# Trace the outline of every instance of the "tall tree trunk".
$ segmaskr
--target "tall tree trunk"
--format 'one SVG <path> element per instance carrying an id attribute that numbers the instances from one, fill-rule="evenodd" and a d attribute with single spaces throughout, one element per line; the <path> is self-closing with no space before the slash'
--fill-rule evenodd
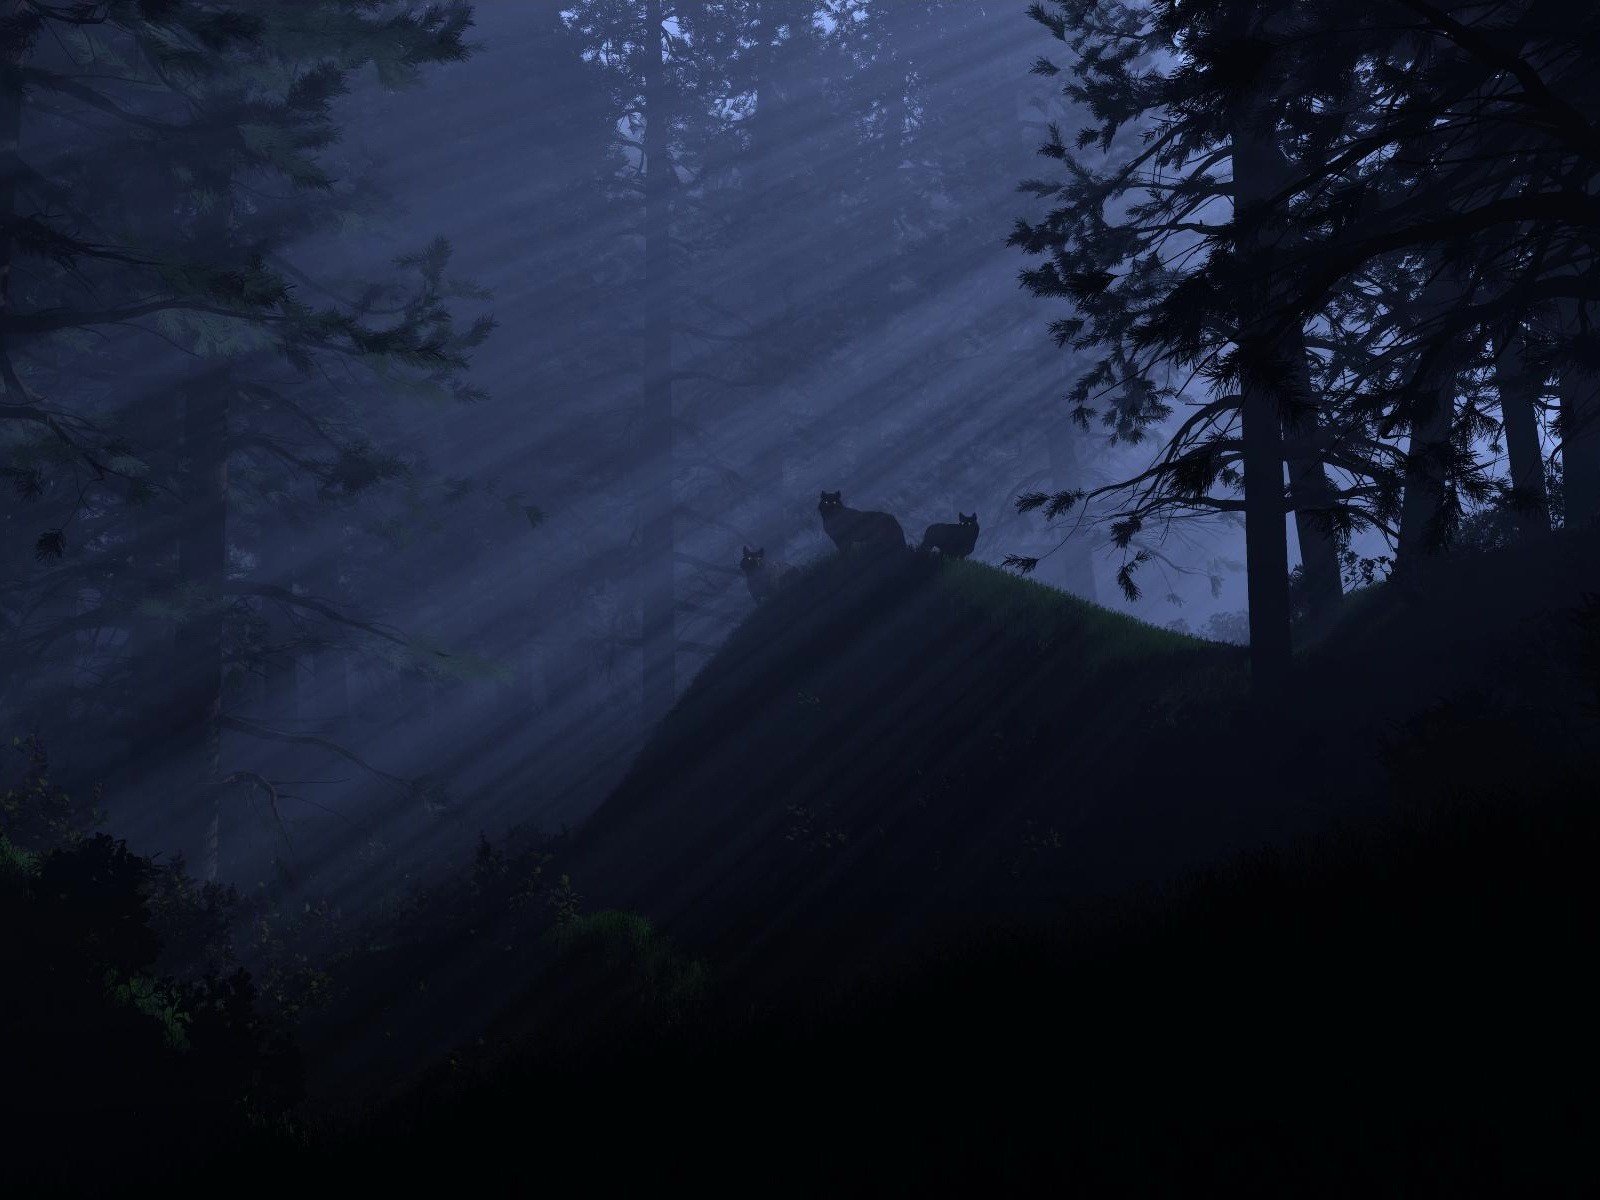
<path id="1" fill-rule="evenodd" d="M 167 695 L 172 682 L 173 628 L 167 618 L 137 610 L 128 616 L 128 702 L 123 723 L 126 747 L 115 786 L 127 786 L 131 791 L 151 783 L 151 769 L 161 767 L 168 728 L 159 699 Z M 179 510 L 167 495 L 156 493 L 134 507 L 129 516 L 128 568 L 140 595 L 166 598 L 175 577 Z M 170 471 L 171 457 L 182 455 L 184 400 L 169 387 L 163 385 L 136 401 L 132 408 L 140 439 L 148 446 L 162 448 L 162 456 Z"/>
<path id="2" fill-rule="evenodd" d="M 349 692 L 349 657 L 343 645 L 320 645 L 313 654 L 311 666 L 315 691 L 314 717 L 322 727 L 325 736 L 339 742 L 347 735 L 350 715 Z M 340 563 L 344 556 L 342 544 L 337 544 L 318 560 L 312 573 L 311 586 L 314 593 L 335 606 L 342 607 L 347 597 L 340 575 Z"/>
<path id="3" fill-rule="evenodd" d="M 1402 502 L 1394 572 L 1402 576 L 1449 543 L 1449 484 L 1448 460 L 1455 413 L 1456 386 L 1460 363 L 1460 348 L 1454 342 L 1425 348 L 1413 380 L 1410 399 L 1412 407 L 1410 440 L 1404 472 Z M 1418 306 L 1418 327 L 1424 327 L 1460 299 L 1460 285 L 1442 269 L 1425 289 Z"/>
<path id="4" fill-rule="evenodd" d="M 223 606 L 227 544 L 227 446 L 230 382 L 226 367 L 198 377 L 185 388 L 181 471 L 183 514 L 178 541 L 180 578 L 192 605 L 174 636 L 175 678 L 171 735 L 175 760 L 187 781 L 208 801 L 203 851 L 205 876 L 213 880 L 217 876 L 222 799 L 218 785 L 222 704 L 224 619 Z"/>
<path id="5" fill-rule="evenodd" d="M 1090 540 L 1086 535 L 1071 539 L 1051 556 L 1059 562 L 1057 580 L 1063 590 L 1092 602 L 1098 601 Z M 1082 473 L 1078 442 L 1078 429 L 1069 417 L 1054 422 L 1047 435 L 1048 449 L 1053 486 L 1059 490 L 1070 490 L 1081 485 Z"/>
<path id="6" fill-rule="evenodd" d="M 274 617 L 268 621 L 269 640 L 277 649 L 265 657 L 263 664 L 264 684 L 262 718 L 267 725 L 281 729 L 295 729 L 300 719 L 298 672 L 298 654 L 288 645 L 297 635 L 290 621 Z"/>
<path id="7" fill-rule="evenodd" d="M 1600 372 L 1570 364 L 1562 371 L 1559 388 L 1559 406 L 1565 523 L 1568 528 L 1582 528 L 1600 519 Z M 1576 300 L 1566 300 L 1561 305 L 1562 331 L 1564 338 L 1596 337 L 1596 314 L 1592 306 Z"/>
<path id="8" fill-rule="evenodd" d="M 21 64 L 20 45 L 0 65 L 4 70 L 4 78 L 0 80 L 0 392 L 9 404 L 26 404 L 28 399 L 15 369 L 6 330 L 10 314 L 9 303 L 15 248 L 9 225 L 15 216 L 17 185 L 21 170 L 21 138 L 24 96 L 18 71 Z M 21 0 L 3 0 L 0 4 L 0 19 L 16 20 L 22 10 Z"/>
<path id="9" fill-rule="evenodd" d="M 647 0 L 642 79 L 645 121 L 643 144 L 644 188 L 643 389 L 639 436 L 639 493 L 642 570 L 642 714 L 647 726 L 661 719 L 673 705 L 676 696 L 675 557 L 673 510 L 674 454 L 673 440 L 670 214 L 671 170 L 668 89 L 662 53 L 662 0 Z"/>
<path id="10" fill-rule="evenodd" d="M 1536 407 L 1543 381 L 1527 360 L 1525 334 L 1517 329 L 1498 350 L 1495 367 L 1509 466 L 1510 483 L 1515 493 L 1517 529 L 1522 536 L 1536 536 L 1549 531 L 1550 518 Z"/>
<path id="11" fill-rule="evenodd" d="M 761 220 L 781 197 L 777 190 L 782 185 L 777 166 L 786 151 L 795 149 L 790 76 L 783 68 L 788 56 L 793 56 L 793 36 L 783 49 L 774 44 L 775 30 L 782 25 L 782 0 L 757 0 L 756 9 L 761 50 L 753 83 L 755 103 L 746 158 L 747 220 Z M 764 424 L 766 440 L 757 445 L 752 464 L 753 486 L 770 499 L 768 507 L 787 515 L 786 479 L 792 423 L 774 388 L 767 388 L 762 399 L 776 409 Z M 792 246 L 780 240 L 769 242 L 771 259 L 764 266 L 759 307 L 765 305 L 755 323 L 782 327 L 793 296 Z"/>
<path id="12" fill-rule="evenodd" d="M 1343 596 L 1338 544 L 1326 516 L 1334 501 L 1332 487 L 1319 454 L 1321 431 L 1314 409 L 1298 413 L 1286 410 L 1283 419 L 1283 434 L 1286 441 L 1290 504 L 1293 510 L 1310 620 L 1314 626 L 1321 626 L 1336 614 Z M 1303 401 L 1311 401 L 1311 382 L 1302 333 L 1289 338 L 1287 349 L 1296 364 L 1294 379 Z"/>
<path id="13" fill-rule="evenodd" d="M 1039 145 L 1045 140 L 1049 123 L 1070 117 L 1057 98 L 1057 88 L 1040 84 L 1038 76 L 1023 76 L 1019 81 L 1015 102 L 1016 115 L 1030 144 Z M 1046 436 L 1051 485 L 1058 491 L 1072 490 L 1082 485 L 1081 431 L 1068 415 L 1050 423 Z M 1082 536 L 1059 548 L 1050 558 L 1057 563 L 1056 580 L 1062 589 L 1092 602 L 1098 602 L 1098 591 L 1095 580 L 1091 538 Z M 1030 320 L 1011 350 L 1016 355 L 1036 354 L 1043 343 L 1042 333 Z"/>
<path id="14" fill-rule="evenodd" d="M 1278 291 L 1274 247 L 1283 234 L 1264 207 L 1270 203 L 1279 162 L 1270 117 L 1254 105 L 1242 102 L 1232 116 L 1232 144 L 1235 245 L 1246 277 L 1237 299 L 1247 574 L 1252 681 L 1258 695 L 1272 695 L 1282 688 L 1289 672 L 1292 645 L 1284 480 L 1283 391 L 1293 379 L 1297 363 L 1284 335 L 1271 330 Z"/>

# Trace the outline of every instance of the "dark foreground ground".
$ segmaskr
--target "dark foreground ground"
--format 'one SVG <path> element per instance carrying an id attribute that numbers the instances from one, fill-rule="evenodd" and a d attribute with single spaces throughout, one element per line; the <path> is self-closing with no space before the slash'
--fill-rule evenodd
<path id="1" fill-rule="evenodd" d="M 353 1190 L 473 1195 L 609 1188 L 927 1193 L 1001 1189 L 1116 1194 L 1398 1195 L 1594 1194 L 1597 1177 L 1593 968 L 1600 785 L 1600 558 L 1592 539 L 1557 539 L 1544 547 L 1446 563 L 1414 587 L 1366 595 L 1303 656 L 1295 702 L 1261 709 L 1245 697 L 1238 653 L 1147 630 L 979 568 L 910 561 L 877 576 L 826 563 L 745 626 L 696 684 L 604 812 L 574 838 L 489 844 L 458 879 L 321 947 L 328 998 L 289 1030 L 230 976 L 111 1004 L 102 980 L 152 978 L 156 967 L 106 959 L 193 901 L 142 899 L 111 851 L 16 860 L 6 874 L 6 928 L 34 931 L 8 949 L 6 1165 L 20 1188 L 119 1191 L 161 1180 L 178 1194 Z"/>

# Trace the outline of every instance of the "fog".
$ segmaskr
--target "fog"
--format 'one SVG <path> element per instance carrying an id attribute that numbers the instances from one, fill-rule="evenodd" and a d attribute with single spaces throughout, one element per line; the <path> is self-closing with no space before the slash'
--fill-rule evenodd
<path id="1" fill-rule="evenodd" d="M 103 783 L 108 824 L 143 852 L 174 854 L 243 890 L 310 886 L 348 905 L 468 855 L 480 834 L 581 823 L 623 774 L 653 723 L 641 694 L 641 606 L 651 552 L 640 510 L 642 339 L 647 322 L 640 179 L 646 123 L 619 83 L 618 52 L 586 39 L 581 12 L 534 0 L 479 4 L 467 62 L 426 66 L 406 88 L 366 76 L 335 108 L 342 136 L 325 157 L 346 202 L 335 219 L 279 248 L 303 299 L 348 302 L 438 236 L 452 246 L 441 298 L 461 325 L 491 314 L 497 326 L 450 387 L 318 370 L 295 384 L 308 405 L 347 395 L 357 407 L 267 448 L 233 421 L 227 527 L 229 581 L 255 592 L 230 632 L 217 772 L 236 786 L 195 792 L 176 759 L 171 671 L 138 677 L 129 717 L 103 704 L 106 679 L 172 634 L 148 597 L 25 656 L 42 610 L 17 606 L 3 704 L 7 727 L 30 725 L 62 776 L 81 789 Z M 979 560 L 1040 556 L 1036 579 L 1162 624 L 1181 618 L 1190 629 L 1243 608 L 1242 537 L 1227 518 L 1174 522 L 1144 543 L 1153 555 L 1135 602 L 1113 580 L 1125 557 L 1090 519 L 1055 524 L 1015 511 L 1022 492 L 1091 487 L 1144 465 L 1151 444 L 1110 446 L 1105 430 L 1073 426 L 1062 398 L 1078 364 L 1050 338 L 1051 310 L 1018 286 L 1022 256 L 1004 244 L 1013 219 L 1038 209 L 1015 185 L 1033 172 L 1047 120 L 1073 120 L 1029 66 L 1048 47 L 1038 26 L 1003 5 L 836 6 L 804 31 L 784 24 L 778 4 L 736 40 L 690 13 L 675 28 L 688 72 L 675 115 L 670 208 L 673 569 L 679 694 L 753 604 L 737 565 L 744 545 L 794 564 L 831 552 L 815 510 L 820 490 L 842 490 L 847 504 L 893 512 L 914 544 L 927 524 L 980 513 Z M 156 328 L 110 330 L 97 350 L 107 413 L 142 412 L 182 374 Z M 296 455 L 316 455 L 320 442 L 372 451 L 371 485 L 295 482 Z M 169 519 L 160 496 L 129 526 L 105 525 L 92 549 L 113 558 Z M 76 562 L 31 563 L 27 541 L 6 550 L 25 587 Z M 139 414 L 135 455 L 172 456 L 159 422 Z M 92 582 L 55 590 L 56 602 L 91 613 L 107 596 Z M 268 347 L 245 345 L 265 380 L 296 378 Z M 262 191 L 258 215 L 296 198 Z"/>

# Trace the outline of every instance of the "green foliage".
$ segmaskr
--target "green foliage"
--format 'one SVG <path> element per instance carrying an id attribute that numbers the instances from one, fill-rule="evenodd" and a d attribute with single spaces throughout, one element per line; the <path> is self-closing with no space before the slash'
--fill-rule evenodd
<path id="1" fill-rule="evenodd" d="M 1087 655 L 1081 661 L 1086 668 L 1111 663 L 1131 663 L 1194 650 L 1194 640 L 1175 636 L 1169 631 L 1122 615 L 1031 580 L 1017 580 L 982 564 L 964 560 L 944 563 L 938 577 L 939 586 L 972 607 L 974 614 L 1024 640 L 1031 639 L 1040 652 L 1047 652 L 1066 641 L 1081 642 Z"/>
<path id="2" fill-rule="evenodd" d="M 260 976 L 258 987 L 263 1007 L 291 1028 L 326 1011 L 337 999 L 335 970 L 341 941 L 348 933 L 341 915 L 325 898 L 286 908 L 273 907 L 256 915 L 251 923 L 247 951 Z"/>
<path id="3" fill-rule="evenodd" d="M 282 1036 L 259 1017 L 249 976 L 206 969 L 181 977 L 161 969 L 163 946 L 149 901 L 152 877 L 169 870 L 131 853 L 123 843 L 95 834 L 39 854 L 24 854 L 0 836 L 0 978 L 0 1038 L 8 1048 L 0 1104 L 8 1129 L 30 1147 L 28 1161 L 8 1164 L 23 1179 L 50 1179 L 58 1186 L 83 1176 L 95 1178 L 108 1160 L 127 1170 L 151 1168 L 183 1139 L 220 1144 L 259 1119 L 281 1116 L 299 1096 L 298 1062 Z M 53 1148 L 63 1130 L 84 1137 L 79 1120 L 95 1113 L 94 1153 L 60 1157 Z"/>
<path id="4" fill-rule="evenodd" d="M 1597 1061 L 1589 1030 L 1599 997 L 1585 948 L 1593 939 L 1600 814 L 1590 802 L 1594 765 L 1567 758 L 1553 773 L 1527 776 L 1523 743 L 1498 738 L 1505 713 L 1443 711 L 1400 734 L 1395 786 L 1419 790 L 1406 813 L 1193 873 L 1172 885 L 951 937 L 842 991 L 788 975 L 781 999 L 753 1006 L 739 993 L 688 1006 L 686 1018 L 629 1038 L 634 1010 L 605 1007 L 602 1034 L 570 1054 L 530 1051 L 479 1072 L 453 1071 L 456 1087 L 421 1087 L 314 1145 L 263 1157 L 260 1180 L 296 1180 L 313 1168 L 324 1184 L 482 1190 L 526 1168 L 523 1138 L 537 1097 L 543 1134 L 583 1162 L 598 1188 L 646 1189 L 674 1171 L 739 1188 L 781 1162 L 785 1183 L 808 1193 L 1060 1191 L 1064 1182 L 1097 1195 L 1367 1195 L 1400 1188 L 1410 1194 L 1581 1194 L 1592 1173 L 1586 1095 Z M 649 921 L 629 913 L 586 915 L 559 936 L 603 975 L 674 978 Z M 1028 826 L 1024 852 L 1047 860 L 1059 854 L 1060 830 Z M 628 1105 L 627 1154 L 617 1153 L 617 1097 Z M 704 1154 L 706 1128 L 716 1129 L 718 1153 Z"/>
<path id="5" fill-rule="evenodd" d="M 707 976 L 703 963 L 684 955 L 645 918 L 633 913 L 610 910 L 558 920 L 551 934 L 559 950 L 558 971 L 569 972 L 578 966 L 612 978 L 614 987 L 629 990 L 643 1017 L 655 1025 L 674 1025 L 688 1018 L 706 999 Z"/>
<path id="6" fill-rule="evenodd" d="M 270 553 L 287 525 L 329 536 L 345 576 L 382 572 L 389 546 L 365 556 L 345 531 L 432 482 L 419 449 L 404 445 L 394 407 L 409 400 L 476 402 L 483 394 L 466 376 L 470 358 L 494 329 L 492 317 L 461 313 L 488 295 L 451 273 L 452 247 L 440 236 L 361 279 L 332 278 L 327 258 L 307 251 L 344 221 L 374 208 L 374 184 L 338 146 L 346 93 L 368 71 L 392 86 L 416 81 L 427 66 L 464 60 L 473 9 L 459 0 L 417 7 L 398 0 L 319 0 L 283 5 L 224 0 L 199 4 L 30 5 L 2 34 L 12 66 L 0 82 L 0 113 L 25 129 L 0 212 L 0 269 L 7 287 L 0 313 L 0 470 L 23 504 L 0 512 L 0 549 L 19 571 L 0 599 L 0 675 L 25 681 L 33 694 L 4 698 L 55 737 L 64 725 L 87 747 L 144 741 L 147 755 L 160 749 L 138 718 L 184 690 L 150 665 L 174 631 L 199 637 L 192 654 L 229 661 L 229 684 L 314 646 L 359 652 L 385 636 L 350 612 L 351 595 L 309 595 L 301 580 L 274 578 Z M 421 664 L 453 679 L 493 677 L 482 656 L 447 659 L 386 629 L 401 652 L 400 672 Z M 182 554 L 170 553 L 182 529 L 225 526 L 228 544 Z M 227 436 L 192 443 L 183 421 L 199 409 L 220 417 Z M 301 636 L 262 637 L 267 608 Z M 506 517 L 524 531 L 539 522 L 525 501 Z M 225 496 L 194 486 L 226 468 Z M 208 720 L 197 705 L 175 715 L 180 728 Z M 389 593 L 394 583 L 363 579 L 368 595 Z M 78 601 L 56 603 L 69 586 Z"/>
<path id="7" fill-rule="evenodd" d="M 11 767 L 21 767 L 14 779 L 10 770 L 0 773 L 0 780 L 9 780 L 0 794 L 0 834 L 12 845 L 38 850 L 69 844 L 89 834 L 102 821 L 100 789 L 92 789 L 88 802 L 78 800 L 52 781 L 48 756 L 40 737 L 13 738 Z"/>

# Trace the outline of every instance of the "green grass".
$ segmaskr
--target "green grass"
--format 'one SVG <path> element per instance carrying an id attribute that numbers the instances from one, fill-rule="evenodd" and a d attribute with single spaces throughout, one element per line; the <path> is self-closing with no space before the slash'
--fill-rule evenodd
<path id="1" fill-rule="evenodd" d="M 604 1192 L 676 1185 L 777 1194 L 995 1194 L 1350 1196 L 1584 1195 L 1594 1190 L 1591 1016 L 1599 999 L 1586 951 L 1595 933 L 1594 859 L 1600 827 L 1594 805 L 1557 772 L 1509 804 L 1438 805 L 1430 816 L 1245 859 L 1177 886 L 1050 921 L 949 940 L 902 971 L 837 995 L 798 990 L 764 1011 L 726 1003 L 665 1027 L 610 1010 L 581 1044 L 555 1053 L 522 1046 L 461 1088 L 420 1092 L 347 1130 L 217 1165 L 193 1190 L 211 1190 L 248 1161 L 250 1177 L 278 1193 L 294 1179 L 476 1195 L 546 1172 Z M 606 946 L 649 946 L 659 935 L 641 918 L 599 913 L 580 926 Z M 1469 765 L 1449 756 L 1434 759 L 1432 800 L 1443 800 Z"/>
<path id="2" fill-rule="evenodd" d="M 808 565 L 785 591 L 753 612 L 696 679 L 609 802 L 581 833 L 572 872 L 580 888 L 620 907 L 651 913 L 698 945 L 747 948 L 777 931 L 850 926 L 849 941 L 860 945 L 935 909 L 1004 911 L 1037 897 L 1041 881 L 1068 871 L 1086 882 L 1106 875 L 1083 834 L 1101 822 L 1141 744 L 1154 734 L 1195 746 L 1245 696 L 1243 652 L 1149 626 L 992 567 L 907 554 L 884 562 L 850 554 Z"/>
<path id="3" fill-rule="evenodd" d="M 1165 631 L 986 565 L 917 556 L 831 556 L 805 567 L 787 590 L 752 612 L 698 676 L 610 800 L 579 835 L 571 870 L 579 889 L 603 903 L 648 914 L 695 949 L 784 967 L 792 976 L 874 958 L 934 929 L 1049 911 L 1076 899 L 1151 881 L 1394 807 L 1385 749 L 1434 705 L 1476 703 L 1494 737 L 1527 740 L 1519 730 L 1554 730 L 1569 740 L 1585 686 L 1560 665 L 1575 654 L 1567 613 L 1587 590 L 1600 590 L 1600 560 L 1591 535 L 1439 564 L 1405 586 L 1385 586 L 1351 599 L 1346 616 L 1301 653 L 1295 689 L 1266 709 L 1250 702 L 1246 650 Z"/>
<path id="4" fill-rule="evenodd" d="M 1242 651 L 1168 633 L 976 564 L 828 558 L 748 619 L 682 698 L 615 797 L 573 845 L 550 845 L 568 902 L 527 907 L 523 865 L 489 854 L 415 920 L 434 932 L 396 941 L 387 970 L 402 988 L 435 967 L 437 1019 L 462 1036 L 431 1074 L 364 1117 L 211 1163 L 194 1157 L 198 1191 L 248 1182 L 279 1195 L 294 1179 L 465 1195 L 580 1176 L 593 1189 L 735 1186 L 764 1194 L 1071 1192 L 1093 1195 L 1588 1194 L 1594 1190 L 1592 980 L 1600 770 L 1600 611 L 1582 604 L 1600 585 L 1600 534 L 1435 567 L 1414 584 L 1365 594 L 1302 656 L 1289 700 L 1268 708 L 1248 702 Z M 380 1029 L 388 989 L 374 990 L 381 1006 L 353 1023 Z M 468 998 L 500 1014 L 481 1023 Z"/>
<path id="5" fill-rule="evenodd" d="M 968 605 L 987 620 L 1013 631 L 1018 638 L 1031 641 L 1044 653 L 1070 638 L 1083 637 L 1090 649 L 1089 662 L 1131 661 L 1204 649 L 1214 654 L 1215 644 L 1203 639 L 1154 626 L 1004 570 L 968 560 L 940 562 L 935 584 Z"/>

